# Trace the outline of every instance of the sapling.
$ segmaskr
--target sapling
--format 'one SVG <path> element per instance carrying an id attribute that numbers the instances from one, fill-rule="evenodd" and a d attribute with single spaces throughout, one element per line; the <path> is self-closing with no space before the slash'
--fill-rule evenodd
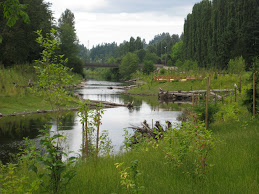
<path id="1" fill-rule="evenodd" d="M 119 163 L 115 163 L 115 166 L 119 172 L 121 181 L 121 185 L 126 187 L 126 190 L 130 192 L 131 193 L 140 194 L 143 192 L 144 188 L 144 186 L 140 186 L 139 183 L 139 178 L 138 178 L 141 174 L 138 169 L 138 160 L 134 160 L 136 161 L 132 161 L 130 167 L 126 167 L 124 170 L 122 167 L 124 163 L 125 162 Z"/>

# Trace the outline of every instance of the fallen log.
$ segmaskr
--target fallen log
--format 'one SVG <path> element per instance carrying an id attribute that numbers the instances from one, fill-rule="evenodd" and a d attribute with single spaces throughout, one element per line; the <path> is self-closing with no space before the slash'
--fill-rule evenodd
<path id="1" fill-rule="evenodd" d="M 223 99 L 221 98 L 223 97 L 213 92 L 210 92 L 210 94 L 219 100 Z"/>
<path id="2" fill-rule="evenodd" d="M 138 139 L 144 137 L 152 138 L 157 140 L 162 138 L 163 136 L 162 134 L 167 130 L 172 127 L 172 126 L 171 122 L 167 121 L 167 128 L 165 128 L 165 129 L 161 126 L 159 121 L 156 121 L 156 123 L 153 129 L 149 127 L 149 126 L 145 119 L 142 123 L 141 121 L 141 127 L 134 126 L 128 127 L 130 128 L 134 130 L 135 130 L 135 132 L 133 136 L 133 142 L 131 143 L 135 144 L 139 142 L 140 142 L 141 139 Z M 141 135 L 140 137 L 138 133 L 142 134 Z"/>

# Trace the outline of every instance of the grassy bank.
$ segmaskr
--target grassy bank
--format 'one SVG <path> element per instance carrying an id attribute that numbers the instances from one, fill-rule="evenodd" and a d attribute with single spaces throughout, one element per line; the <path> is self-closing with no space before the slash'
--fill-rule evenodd
<path id="1" fill-rule="evenodd" d="M 129 93 L 144 94 L 158 94 L 160 87 L 164 90 L 171 91 L 176 91 L 180 90 L 184 91 L 195 90 L 206 90 L 206 87 L 207 81 L 205 77 L 210 75 L 208 72 L 206 75 L 205 73 L 203 79 L 199 80 L 191 80 L 183 82 L 179 81 L 174 81 L 170 82 L 164 81 L 156 81 L 152 80 L 154 75 L 160 75 L 158 74 L 153 74 L 148 76 L 142 75 L 136 77 L 140 77 L 137 83 L 137 87 L 133 88 L 128 91 Z M 240 83 L 240 77 L 236 75 L 219 75 L 216 77 L 212 73 L 211 78 L 211 89 L 233 89 L 235 83 L 238 87 Z M 246 73 L 242 74 L 242 86 L 248 85 L 247 84 L 247 80 L 249 76 L 249 73 Z M 176 73 L 171 74 L 169 71 L 166 75 L 167 76 L 181 76 L 181 73 L 178 74 Z M 197 77 L 197 75 L 192 75 L 191 73 L 187 75 Z"/>
<path id="2" fill-rule="evenodd" d="M 193 155 L 186 156 L 185 164 L 175 166 L 172 162 L 174 158 L 170 161 L 165 157 L 169 155 L 165 150 L 165 145 L 172 143 L 165 138 L 156 146 L 146 144 L 130 151 L 113 156 L 108 157 L 90 158 L 86 161 L 79 158 L 75 168 L 76 172 L 75 176 L 67 186 L 63 192 L 68 193 L 134 193 L 125 186 L 122 181 L 123 174 L 115 168 L 115 163 L 124 163 L 122 169 L 131 170 L 132 161 L 138 160 L 138 164 L 136 172 L 140 172 L 137 177 L 137 185 L 145 187 L 142 193 L 201 193 L 258 193 L 259 189 L 259 126 L 259 121 L 258 117 L 252 119 L 246 108 L 242 105 L 243 93 L 237 97 L 238 102 L 234 102 L 232 96 L 225 98 L 224 103 L 218 103 L 218 113 L 214 114 L 215 121 L 209 125 L 213 138 L 217 139 L 215 147 L 206 157 L 206 163 L 209 170 L 204 174 L 195 174 L 191 173 L 193 166 Z M 148 83 L 152 84 L 147 80 L 147 84 L 135 89 L 136 93 L 139 89 L 142 93 L 151 92 L 155 92 L 162 85 L 162 89 L 174 90 L 205 89 L 206 80 L 186 82 L 177 82 L 153 83 L 150 87 Z M 240 79 L 236 76 L 226 77 L 220 77 L 212 80 L 212 88 L 234 88 L 230 87 Z M 29 171 L 29 166 L 21 164 L 15 173 L 18 178 L 24 176 L 28 177 L 28 184 L 23 183 L 26 187 L 30 187 L 31 180 L 37 180 L 35 173 Z M 148 97 L 147 99 L 151 105 L 157 106 L 157 101 L 152 97 Z M 130 101 L 134 99 L 137 103 L 141 103 L 141 97 L 138 96 L 128 100 Z M 183 151 L 179 153 L 185 155 L 184 144 L 178 149 Z M 198 138 L 195 140 L 193 145 L 200 143 Z M 44 188 L 39 188 L 36 192 L 41 193 Z M 243 85 L 249 85 L 246 81 Z M 186 168 L 191 170 L 186 172 Z M 18 184 L 12 187 L 17 187 Z"/>
<path id="3" fill-rule="evenodd" d="M 31 93 L 30 89 L 27 86 L 30 79 L 32 83 L 36 81 L 36 75 L 33 66 L 29 65 L 19 65 L 21 66 L 16 66 L 12 68 L 0 69 L 0 113 L 5 114 L 10 114 L 16 112 L 31 111 L 41 109 L 49 109 L 51 108 L 49 104 L 41 98 L 36 95 Z M 81 82 L 82 78 L 80 75 L 74 74 L 73 84 L 77 84 Z"/>
<path id="4" fill-rule="evenodd" d="M 192 177 L 187 174 L 183 174 L 181 169 L 175 169 L 164 159 L 165 154 L 159 150 L 150 149 L 146 151 L 131 152 L 124 155 L 113 158 L 99 160 L 96 168 L 93 162 L 83 163 L 78 170 L 78 174 L 67 189 L 67 193 L 120 193 L 126 193 L 122 186 L 119 185 L 120 177 L 113 163 L 125 161 L 125 166 L 130 166 L 130 161 L 138 159 L 139 165 L 138 169 L 141 173 L 139 183 L 145 187 L 144 193 L 222 193 L 258 193 L 259 187 L 259 162 L 258 158 L 259 144 L 258 140 L 259 136 L 258 129 L 259 123 L 258 119 L 250 120 L 250 117 L 244 117 L 239 122 L 231 121 L 224 123 L 212 125 L 211 128 L 217 137 L 221 139 L 223 143 L 218 144 L 215 150 L 210 157 L 210 162 L 214 165 L 205 179 L 201 179 Z"/>
<path id="5" fill-rule="evenodd" d="M 76 175 L 67 186 L 64 193 L 132 193 L 126 190 L 126 186 L 121 184 L 121 176 L 119 172 L 115 167 L 115 163 L 119 163 L 124 162 L 123 169 L 131 166 L 131 161 L 138 160 L 138 165 L 137 170 L 142 174 L 139 174 L 137 184 L 144 187 L 143 193 L 150 193 L 154 194 L 161 193 L 249 193 L 258 193 L 259 187 L 259 162 L 258 158 L 259 144 L 258 140 L 259 136 L 258 129 L 259 123 L 259 119 L 251 119 L 250 115 L 246 115 L 241 117 L 239 121 L 230 121 L 212 124 L 210 128 L 214 133 L 215 137 L 219 138 L 221 142 L 217 143 L 215 150 L 208 156 L 209 163 L 213 165 L 205 177 L 194 176 L 187 173 L 183 173 L 182 168 L 175 168 L 172 163 L 165 159 L 165 154 L 160 147 L 155 149 L 151 146 L 147 148 L 130 151 L 126 153 L 111 157 L 102 157 L 97 159 L 91 158 L 86 161 L 79 161 L 76 170 Z M 16 176 L 28 176 L 30 180 L 35 180 L 35 173 L 28 171 L 25 167 L 19 169 Z M 43 190 L 38 190 L 39 193 Z"/>

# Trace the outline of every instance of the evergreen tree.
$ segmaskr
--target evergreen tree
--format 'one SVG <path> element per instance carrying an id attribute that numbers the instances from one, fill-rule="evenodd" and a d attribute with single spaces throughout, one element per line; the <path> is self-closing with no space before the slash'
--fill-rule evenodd
<path id="1" fill-rule="evenodd" d="M 72 68 L 72 71 L 76 73 L 83 74 L 83 66 L 82 62 L 79 58 L 78 56 L 79 52 L 78 41 L 76 34 L 75 25 L 75 18 L 73 13 L 68 9 L 66 9 L 62 14 L 58 21 L 58 24 L 59 38 L 61 42 L 60 51 L 61 54 L 64 54 L 65 58 L 68 58 L 68 67 Z"/>

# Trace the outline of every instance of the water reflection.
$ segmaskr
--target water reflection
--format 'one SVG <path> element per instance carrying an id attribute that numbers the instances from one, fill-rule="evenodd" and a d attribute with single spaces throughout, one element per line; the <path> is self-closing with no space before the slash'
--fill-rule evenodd
<path id="1" fill-rule="evenodd" d="M 147 97 L 135 96 L 121 95 L 122 89 L 108 89 L 108 86 L 113 86 L 114 88 L 122 86 L 122 84 L 117 82 L 89 81 L 86 84 L 85 88 L 77 89 L 77 92 L 83 95 L 83 97 L 93 100 L 102 100 L 124 104 L 125 103 L 134 101 L 134 108 L 129 110 L 128 108 L 124 107 L 105 109 L 102 118 L 102 124 L 100 127 L 100 134 L 105 132 L 107 130 L 115 153 L 119 152 L 124 140 L 123 133 L 124 135 L 124 129 L 133 125 L 138 126 L 146 119 L 150 127 L 152 126 L 152 122 L 159 121 L 163 125 L 165 125 L 165 119 L 173 123 L 177 123 L 176 117 L 180 114 L 180 111 L 174 111 L 170 108 L 161 108 L 161 107 L 156 97 Z M 31 139 L 37 140 L 37 135 L 39 135 L 38 129 L 42 129 L 45 123 L 52 124 L 51 131 L 58 131 L 66 136 L 66 147 L 70 150 L 82 155 L 86 146 L 86 137 L 83 137 L 82 125 L 80 119 L 77 115 L 77 112 L 64 112 L 56 114 L 45 114 L 27 115 L 23 117 L 16 117 L 0 119 L 0 160 L 8 161 L 8 153 L 17 153 L 19 146 L 23 144 L 23 137 L 28 137 Z M 94 134 L 92 134 L 93 138 L 88 140 L 88 148 L 94 150 L 95 139 Z M 58 126 L 61 121 L 62 125 Z"/>
<path id="2" fill-rule="evenodd" d="M 29 137 L 31 139 L 36 139 L 39 134 L 39 129 L 43 128 L 44 124 L 49 123 L 49 119 L 51 118 L 50 114 L 36 114 L 32 115 L 28 115 L 12 117 L 5 117 L 1 119 L 0 120 L 0 158 L 3 162 L 7 162 L 10 158 L 9 154 L 11 153 L 15 154 L 19 152 L 19 147 L 23 146 L 24 142 L 23 138 L 25 137 Z"/>

